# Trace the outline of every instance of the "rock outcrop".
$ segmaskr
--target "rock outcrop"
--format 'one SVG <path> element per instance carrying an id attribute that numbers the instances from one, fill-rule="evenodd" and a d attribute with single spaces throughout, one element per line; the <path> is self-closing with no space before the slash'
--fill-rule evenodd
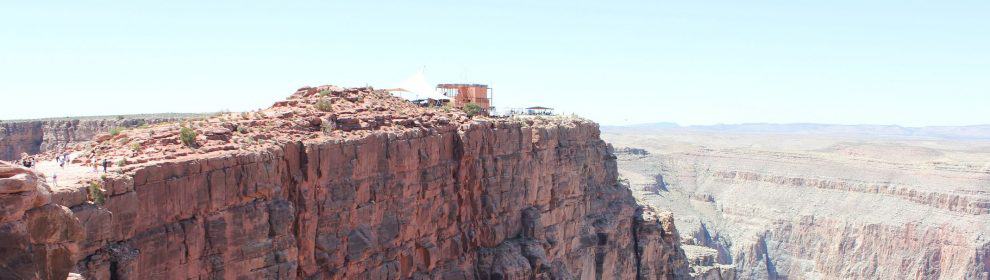
<path id="1" fill-rule="evenodd" d="M 456 110 L 421 108 L 371 88 L 345 89 L 328 86 L 304 89 L 266 110 L 128 130 L 112 137 L 100 137 L 92 146 L 76 152 L 75 164 L 110 159 L 116 164 L 106 176 L 84 173 L 63 176 L 70 185 L 57 188 L 53 200 L 70 208 L 86 229 L 75 270 L 87 279 L 648 279 L 678 279 L 688 277 L 687 263 L 671 218 L 638 206 L 626 186 L 620 185 L 611 149 L 599 136 L 598 125 L 587 120 L 563 117 L 505 118 L 470 117 Z"/>
<path id="2" fill-rule="evenodd" d="M 43 178 L 33 171 L 0 161 L 0 279 L 65 279 L 76 263 L 75 255 L 78 251 L 78 244 L 84 237 L 81 224 L 72 214 L 69 209 L 51 202 L 51 192 Z"/>
<path id="3" fill-rule="evenodd" d="M 144 115 L 129 116 L 120 118 L 113 117 L 101 118 L 96 117 L 75 119 L 71 118 L 21 121 L 12 121 L 0 122 L 0 159 L 9 161 L 19 159 L 22 154 L 32 155 L 52 150 L 62 149 L 71 145 L 91 140 L 97 135 L 106 133 L 110 130 L 118 127 L 125 128 L 131 128 L 143 125 L 175 121 L 195 115 L 184 115 L 166 116 Z"/>

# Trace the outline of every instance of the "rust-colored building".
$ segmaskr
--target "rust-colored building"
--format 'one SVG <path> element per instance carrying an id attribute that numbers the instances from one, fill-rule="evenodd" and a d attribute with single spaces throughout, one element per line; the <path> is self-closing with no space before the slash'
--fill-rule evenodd
<path id="1" fill-rule="evenodd" d="M 492 94 L 492 89 L 486 85 L 480 84 L 438 84 L 437 87 L 443 95 L 451 98 L 452 105 L 456 107 L 461 107 L 469 103 L 474 103 L 483 108 L 485 115 L 489 115 L 494 108 L 491 106 Z"/>

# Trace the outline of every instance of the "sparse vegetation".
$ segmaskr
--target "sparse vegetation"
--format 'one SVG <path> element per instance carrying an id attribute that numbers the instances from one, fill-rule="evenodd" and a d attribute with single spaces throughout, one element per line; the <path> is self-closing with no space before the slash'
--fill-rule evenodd
<path id="1" fill-rule="evenodd" d="M 119 127 L 114 127 L 109 129 L 109 133 L 111 136 L 115 136 L 119 134 L 123 131 L 123 128 Z"/>
<path id="2" fill-rule="evenodd" d="M 130 146 L 131 150 L 136 152 L 141 150 L 141 144 L 136 142 L 134 144 L 133 142 Z"/>
<path id="3" fill-rule="evenodd" d="M 237 128 L 237 131 L 242 134 L 246 134 L 249 133 L 249 128 L 247 126 L 243 125 L 239 125 Z"/>
<path id="4" fill-rule="evenodd" d="M 125 159 L 120 159 L 115 162 L 115 166 L 120 167 L 124 166 L 127 163 Z"/>
<path id="5" fill-rule="evenodd" d="M 315 107 L 319 110 L 325 112 L 333 111 L 332 110 L 332 104 L 330 100 L 328 99 L 323 98 L 316 102 Z"/>
<path id="6" fill-rule="evenodd" d="M 224 117 L 230 113 L 230 111 L 226 109 L 215 112 L 209 116 L 212 117 Z"/>
<path id="7" fill-rule="evenodd" d="M 318 93 L 318 96 L 323 97 L 330 96 L 328 95 L 332 94 L 332 91 L 328 90 L 323 90 Z"/>
<path id="8" fill-rule="evenodd" d="M 321 124 L 321 131 L 325 134 L 329 134 L 333 131 L 334 127 L 333 123 L 327 122 L 326 121 Z"/>
<path id="9" fill-rule="evenodd" d="M 97 182 L 91 180 L 88 187 L 89 199 L 98 205 L 103 205 L 105 201 L 105 196 L 101 185 Z"/>
<path id="10" fill-rule="evenodd" d="M 468 103 L 463 106 L 462 109 L 469 117 L 472 117 L 476 115 L 481 113 L 484 109 L 479 105 L 475 103 Z"/>
<path id="11" fill-rule="evenodd" d="M 184 126 L 183 125 L 180 129 L 180 139 L 185 146 L 193 147 L 195 143 L 195 139 L 197 135 L 197 133 L 192 129 L 188 127 Z"/>

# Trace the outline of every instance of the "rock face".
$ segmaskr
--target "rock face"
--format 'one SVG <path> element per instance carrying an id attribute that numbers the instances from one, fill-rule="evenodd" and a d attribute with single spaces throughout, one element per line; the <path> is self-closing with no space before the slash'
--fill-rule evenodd
<path id="1" fill-rule="evenodd" d="M 618 155 L 619 174 L 629 180 L 639 202 L 674 212 L 688 259 L 696 277 L 705 278 L 714 273 L 723 279 L 726 272 L 743 279 L 990 279 L 990 177 L 988 143 L 983 141 L 888 139 L 800 135 L 709 133 L 667 131 L 659 134 L 628 133 L 606 134 L 604 138 L 618 147 L 638 147 L 648 151 L 649 155 L 627 153 Z M 656 193 L 638 190 L 661 185 L 667 188 Z"/>
<path id="2" fill-rule="evenodd" d="M 75 255 L 78 251 L 78 242 L 84 238 L 81 224 L 71 213 L 68 208 L 51 203 L 51 191 L 40 176 L 32 171 L 0 161 L 0 279 L 65 279 L 75 264 Z"/>
<path id="3" fill-rule="evenodd" d="M 627 187 L 618 183 L 615 161 L 609 146 L 599 138 L 598 125 L 582 119 L 555 117 L 511 119 L 469 118 L 462 113 L 420 108 L 379 91 L 323 87 L 302 89 L 289 99 L 261 112 L 218 117 L 187 125 L 197 132 L 191 149 L 178 141 L 180 125 L 161 125 L 127 131 L 116 137 L 103 137 L 76 162 L 108 157 L 131 160 L 101 178 L 83 176 L 78 184 L 57 189 L 53 200 L 72 209 L 86 229 L 75 270 L 87 279 L 649 279 L 678 279 L 688 277 L 687 264 L 670 216 L 637 206 Z"/>
<path id="4" fill-rule="evenodd" d="M 118 127 L 136 127 L 142 125 L 174 121 L 184 118 L 180 116 L 170 117 L 154 116 L 129 116 L 122 119 L 110 118 L 60 119 L 4 122 L 0 122 L 0 159 L 9 161 L 19 159 L 23 153 L 31 155 L 64 148 L 70 145 L 91 140 L 98 134 L 106 134 L 110 129 Z"/>

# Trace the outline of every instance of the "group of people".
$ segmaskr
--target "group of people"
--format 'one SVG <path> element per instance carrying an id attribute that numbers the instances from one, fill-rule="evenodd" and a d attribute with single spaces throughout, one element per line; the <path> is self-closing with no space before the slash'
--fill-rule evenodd
<path id="1" fill-rule="evenodd" d="M 25 153 L 21 155 L 20 164 L 27 168 L 32 168 L 37 167 L 38 162 L 36 156 L 30 156 Z M 99 167 L 102 166 L 103 173 L 107 173 L 108 169 L 110 166 L 110 160 L 105 158 L 100 160 L 94 161 L 92 164 L 94 174 L 99 172 Z M 60 167 L 64 169 L 65 165 L 70 162 L 70 155 L 67 151 L 59 154 L 55 156 L 55 160 Z M 57 186 L 57 174 L 53 173 L 52 176 L 52 182 Z"/>
<path id="2" fill-rule="evenodd" d="M 56 156 L 56 160 L 59 164 L 60 167 L 64 168 L 65 164 L 69 161 L 69 154 L 67 153 L 63 153 L 61 154 Z"/>
<path id="3" fill-rule="evenodd" d="M 93 172 L 99 172 L 98 169 L 102 163 L 103 173 L 106 173 L 108 168 L 110 164 L 110 162 L 109 160 L 104 158 L 102 161 L 96 161 L 92 164 L 93 168 Z"/>

